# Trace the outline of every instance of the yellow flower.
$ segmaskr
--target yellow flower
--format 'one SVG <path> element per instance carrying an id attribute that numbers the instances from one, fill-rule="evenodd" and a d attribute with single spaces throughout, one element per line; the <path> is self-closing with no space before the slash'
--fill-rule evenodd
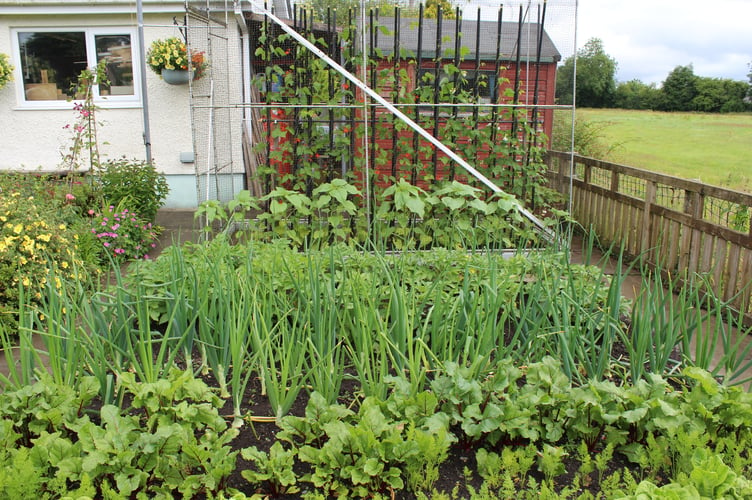
<path id="1" fill-rule="evenodd" d="M 65 224 L 61 224 L 63 223 L 59 224 L 58 229 L 61 230 L 65 230 L 66 228 Z"/>
<path id="2" fill-rule="evenodd" d="M 17 224 L 13 227 L 13 231 L 15 234 L 19 234 L 21 233 L 23 229 L 23 225 L 21 224 Z"/>
<path id="3" fill-rule="evenodd" d="M 62 261 L 61 266 L 63 269 L 67 269 L 69 266 L 68 262 L 66 261 Z"/>
<path id="4" fill-rule="evenodd" d="M 45 234 L 39 234 L 37 238 L 42 241 L 45 242 L 49 242 L 51 238 L 51 234 L 47 233 L 43 233 Z"/>
<path id="5" fill-rule="evenodd" d="M 29 277 L 25 276 L 24 276 L 22 280 L 22 284 L 27 287 L 30 286 L 31 283 Z"/>

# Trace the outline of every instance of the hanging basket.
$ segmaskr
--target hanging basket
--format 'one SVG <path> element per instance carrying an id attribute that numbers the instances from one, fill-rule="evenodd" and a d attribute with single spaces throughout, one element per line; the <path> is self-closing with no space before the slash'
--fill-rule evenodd
<path id="1" fill-rule="evenodd" d="M 178 70 L 165 69 L 161 69 L 161 75 L 164 81 L 169 84 L 174 85 L 183 85 L 187 84 L 190 80 L 190 74 L 188 70 L 176 69 Z"/>

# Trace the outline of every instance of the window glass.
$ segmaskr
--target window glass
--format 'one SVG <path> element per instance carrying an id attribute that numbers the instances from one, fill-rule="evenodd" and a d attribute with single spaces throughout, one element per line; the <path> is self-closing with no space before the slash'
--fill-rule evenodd
<path id="1" fill-rule="evenodd" d="M 105 61 L 105 69 L 108 81 L 94 88 L 94 98 L 106 98 L 109 102 L 130 101 L 137 97 L 133 60 L 132 33 L 113 32 L 101 29 L 80 29 L 78 30 L 23 30 L 17 32 L 19 67 L 23 77 L 21 83 L 24 102 L 48 105 L 53 101 L 60 101 L 61 107 L 66 100 L 75 98 L 75 85 L 81 72 L 87 68 L 92 68 L 101 61 Z"/>
<path id="2" fill-rule="evenodd" d="M 106 60 L 105 70 L 109 84 L 100 84 L 99 89 L 100 95 L 134 95 L 134 84 L 133 65 L 130 35 L 95 35 L 97 61 Z"/>
<path id="3" fill-rule="evenodd" d="M 79 73 L 88 66 L 85 37 L 85 32 L 68 32 L 57 31 L 53 32 L 18 32 L 21 67 L 25 98 L 30 101 L 49 100 L 66 100 L 71 96 L 72 88 Z"/>

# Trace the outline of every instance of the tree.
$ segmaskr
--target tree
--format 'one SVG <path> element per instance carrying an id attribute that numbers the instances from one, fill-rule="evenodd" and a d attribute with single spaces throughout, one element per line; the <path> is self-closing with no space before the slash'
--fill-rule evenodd
<path id="1" fill-rule="evenodd" d="M 597 38 L 592 38 L 577 52 L 576 59 L 577 72 L 576 81 L 576 97 L 578 105 L 584 107 L 609 107 L 613 102 L 616 87 L 615 76 L 617 65 L 615 59 L 606 54 L 603 47 L 603 42 Z M 560 104 L 572 104 L 573 100 L 572 89 L 574 77 L 575 56 L 569 56 L 558 70 L 556 90 L 557 98 Z"/>
<path id="2" fill-rule="evenodd" d="M 740 112 L 745 111 L 748 107 L 744 101 L 749 86 L 744 81 L 736 81 L 729 79 L 712 78 L 698 77 L 696 81 L 696 96 L 691 100 L 692 110 L 704 112 Z"/>
<path id="3" fill-rule="evenodd" d="M 665 111 L 691 111 L 693 108 L 692 100 L 697 96 L 697 85 L 698 77 L 694 75 L 693 68 L 691 64 L 687 66 L 677 66 L 671 71 L 662 85 L 661 90 L 661 101 L 659 105 L 659 109 Z"/>
<path id="4" fill-rule="evenodd" d="M 614 100 L 614 106 L 618 108 L 643 110 L 646 109 L 654 109 L 660 97 L 660 90 L 653 84 L 646 84 L 638 79 L 634 79 L 630 81 L 617 84 Z"/>

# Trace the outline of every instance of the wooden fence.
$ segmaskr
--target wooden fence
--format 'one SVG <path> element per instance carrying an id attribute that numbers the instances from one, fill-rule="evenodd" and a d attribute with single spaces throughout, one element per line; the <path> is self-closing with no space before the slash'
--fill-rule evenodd
<path id="1" fill-rule="evenodd" d="M 752 313 L 749 299 L 752 286 L 752 229 L 749 224 L 752 211 L 752 195 L 626 166 L 550 150 L 547 157 L 547 175 L 552 188 L 571 197 L 573 218 L 585 228 L 592 228 L 603 243 L 622 245 L 627 253 L 675 276 L 690 278 L 699 274 L 705 277 L 717 296 L 748 313 Z"/>

